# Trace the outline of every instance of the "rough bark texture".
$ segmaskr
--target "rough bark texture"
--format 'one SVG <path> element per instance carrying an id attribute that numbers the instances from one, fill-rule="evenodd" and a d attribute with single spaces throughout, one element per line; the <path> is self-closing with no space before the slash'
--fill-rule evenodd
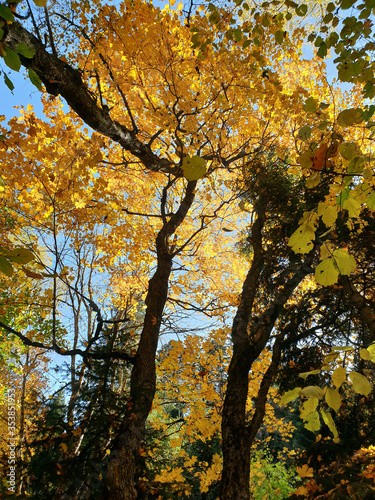
<path id="1" fill-rule="evenodd" d="M 251 325 L 251 316 L 252 308 L 259 285 L 263 262 L 262 236 L 261 234 L 265 215 L 260 213 L 252 229 L 251 242 L 253 246 L 253 261 L 243 287 L 240 303 L 232 326 L 233 353 L 228 372 L 228 380 L 226 394 L 223 409 L 222 428 L 223 452 L 223 468 L 221 484 L 221 500 L 250 500 L 250 455 L 251 445 L 263 419 L 268 390 L 280 359 L 281 354 L 279 341 L 275 342 L 273 359 L 269 369 L 263 379 L 258 396 L 255 413 L 251 422 L 247 424 L 246 409 L 250 369 L 253 363 L 259 356 L 269 340 L 273 328 L 285 304 L 304 277 L 312 271 L 310 267 L 301 264 L 301 268 L 287 275 L 279 292 L 255 324 Z"/>
<path id="2" fill-rule="evenodd" d="M 228 380 L 226 394 L 223 407 L 222 426 L 223 470 L 221 484 L 221 499 L 249 500 L 250 446 L 249 435 L 246 428 L 246 405 L 248 390 L 248 374 L 255 355 L 249 342 L 247 330 L 263 264 L 262 234 L 261 234 L 264 223 L 264 214 L 260 213 L 252 228 L 253 261 L 244 283 L 239 306 L 232 326 L 233 353 L 228 372 Z"/>
<path id="3" fill-rule="evenodd" d="M 107 482 L 110 489 L 106 497 L 110 500 L 133 500 L 137 495 L 136 485 L 137 481 L 137 464 L 139 457 L 139 449 L 144 435 L 145 423 L 151 409 L 156 387 L 156 374 L 155 359 L 163 311 L 168 295 L 168 285 L 172 267 L 173 254 L 170 249 L 168 240 L 185 218 L 194 200 L 194 189 L 197 183 L 193 181 L 188 183 L 185 196 L 178 210 L 169 220 L 165 222 L 156 239 L 157 257 L 157 268 L 154 276 L 150 279 L 146 301 L 147 306 L 143 328 L 131 376 L 130 402 L 124 424 L 116 440 L 107 471 Z"/>
<path id="4" fill-rule="evenodd" d="M 339 282 L 342 286 L 345 294 L 348 299 L 352 305 L 356 308 L 359 313 L 361 318 L 364 323 L 368 328 L 370 332 L 372 340 L 375 340 L 375 315 L 373 310 L 368 304 L 365 298 L 358 291 L 354 285 L 351 281 L 349 277 L 345 276 L 341 276 Z"/>

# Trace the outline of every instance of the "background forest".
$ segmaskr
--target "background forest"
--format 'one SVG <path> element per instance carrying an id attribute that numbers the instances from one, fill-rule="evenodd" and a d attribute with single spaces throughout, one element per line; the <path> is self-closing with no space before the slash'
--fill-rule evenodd
<path id="1" fill-rule="evenodd" d="M 0 69 L 3 101 L 19 84 L 18 71 L 33 85 L 37 111 L 30 105 L 14 109 L 14 116 L 0 117 L 0 436 L 1 498 L 160 500 L 183 498 L 212 500 L 315 499 L 370 499 L 375 497 L 374 373 L 375 353 L 374 244 L 375 240 L 374 103 L 374 0 L 300 1 L 291 0 L 218 2 L 82 1 L 27 1 L 0 3 Z"/>

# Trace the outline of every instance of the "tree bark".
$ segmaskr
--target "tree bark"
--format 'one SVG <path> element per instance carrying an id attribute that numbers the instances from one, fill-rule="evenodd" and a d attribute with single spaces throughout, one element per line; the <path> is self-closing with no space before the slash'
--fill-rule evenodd
<path id="1" fill-rule="evenodd" d="M 194 200 L 196 181 L 188 182 L 185 195 L 178 210 L 169 220 L 165 222 L 156 239 L 157 259 L 157 270 L 149 282 L 148 291 L 146 299 L 146 310 L 143 328 L 131 375 L 130 388 L 130 399 L 123 425 L 115 441 L 113 450 L 110 456 L 107 472 L 107 482 L 109 490 L 105 497 L 109 500 L 134 500 L 137 496 L 137 467 L 139 460 L 140 446 L 144 435 L 145 423 L 151 409 L 156 387 L 156 370 L 155 359 L 163 311 L 168 295 L 168 287 L 172 266 L 172 260 L 175 254 L 171 251 L 168 240 L 185 218 Z"/>
<path id="2" fill-rule="evenodd" d="M 276 341 L 274 347 L 274 355 L 269 369 L 265 375 L 258 394 L 255 413 L 251 422 L 247 423 L 246 407 L 249 379 L 249 373 L 254 362 L 259 356 L 269 340 L 272 330 L 286 303 L 304 277 L 313 271 L 310 266 L 302 264 L 294 273 L 290 272 L 286 277 L 274 299 L 256 323 L 252 325 L 251 316 L 251 311 L 260 282 L 260 275 L 263 265 L 261 232 L 263 224 L 263 218 L 261 215 L 253 226 L 251 239 L 254 252 L 253 261 L 243 287 L 240 304 L 233 323 L 232 331 L 233 353 L 228 372 L 228 383 L 223 408 L 222 427 L 223 467 L 221 483 L 221 500 L 250 500 L 250 453 L 252 443 L 261 424 L 264 414 L 268 391 L 281 356 L 280 343 Z"/>
<path id="3" fill-rule="evenodd" d="M 368 305 L 368 301 L 361 294 L 356 288 L 348 276 L 340 276 L 339 284 L 343 287 L 344 292 L 346 296 L 350 302 L 357 310 L 361 318 L 364 323 L 368 328 L 371 336 L 371 341 L 375 340 L 375 315 L 373 309 Z"/>

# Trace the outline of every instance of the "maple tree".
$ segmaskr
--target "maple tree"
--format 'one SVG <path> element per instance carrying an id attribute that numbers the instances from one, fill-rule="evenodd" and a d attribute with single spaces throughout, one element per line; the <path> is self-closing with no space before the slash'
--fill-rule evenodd
<path id="1" fill-rule="evenodd" d="M 16 272 L 41 283 L 41 300 L 51 325 L 49 335 L 37 335 L 1 322 L 1 327 L 32 347 L 52 350 L 70 360 L 70 391 L 67 415 L 73 432 L 56 440 L 67 460 L 80 453 L 86 430 L 85 412 L 93 418 L 104 386 L 118 383 L 124 393 L 121 417 L 95 451 L 95 458 L 106 464 L 101 487 L 109 498 L 134 498 L 144 487 L 139 477 L 145 428 L 157 388 L 156 351 L 162 329 L 179 322 L 180 311 L 206 315 L 224 325 L 228 315 L 235 315 L 231 332 L 233 347 L 222 413 L 223 468 L 220 481 L 221 498 L 249 498 L 250 449 L 265 415 L 267 399 L 281 359 L 304 318 L 295 309 L 314 290 L 336 285 L 354 307 L 367 328 L 361 354 L 371 361 L 374 324 L 368 282 L 359 269 L 369 270 L 368 246 L 355 243 L 357 238 L 370 243 L 372 235 L 370 211 L 374 208 L 372 157 L 372 108 L 362 100 L 372 96 L 372 68 L 358 40 L 371 38 L 371 22 L 344 18 L 340 41 L 335 31 L 337 12 L 356 7 L 365 20 L 369 7 L 346 1 L 322 5 L 323 19 L 314 13 L 325 39 L 310 30 L 307 5 L 288 1 L 257 6 L 226 7 L 185 5 L 156 7 L 147 2 L 124 2 L 114 6 L 96 1 L 45 8 L 42 15 L 36 6 L 18 23 L 16 5 L 1 5 L 0 55 L 11 69 L 27 68 L 30 80 L 44 90 L 45 121 L 28 109 L 1 128 L 2 163 L 2 210 L 12 215 L 2 237 L 0 268 L 9 278 Z M 328 406 L 336 410 L 339 391 L 317 386 L 293 389 L 286 399 L 305 395 L 310 406 L 305 412 L 313 429 L 317 427 L 316 406 L 325 393 Z M 340 79 L 353 83 L 350 94 L 327 82 L 324 60 L 329 47 L 336 51 Z M 248 411 L 249 387 L 257 387 L 254 365 L 267 346 L 273 352 L 256 394 L 253 414 Z M 368 395 L 370 383 L 361 373 L 350 372 L 355 389 Z M 102 380 L 90 385 L 89 367 L 103 362 Z M 304 59 L 300 52 L 307 42 L 314 42 L 318 56 Z M 71 328 L 61 327 L 65 304 L 69 305 Z M 86 407 L 77 408 L 82 394 L 91 387 Z M 221 457 L 217 456 L 211 475 L 219 478 Z M 330 412 L 320 415 L 331 430 L 335 430 Z M 234 252 L 232 240 L 242 240 L 241 252 Z M 207 440 L 209 432 L 203 424 L 199 430 Z M 5 85 L 13 85 L 4 71 Z M 63 479 L 56 490 L 64 493 Z M 310 326 L 315 318 L 310 307 Z M 170 471 L 175 480 L 180 472 Z"/>

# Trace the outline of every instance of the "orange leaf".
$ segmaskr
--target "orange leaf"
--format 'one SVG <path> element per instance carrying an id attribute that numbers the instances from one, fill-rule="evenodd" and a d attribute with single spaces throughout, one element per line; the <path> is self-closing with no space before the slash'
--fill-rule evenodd
<path id="1" fill-rule="evenodd" d="M 313 165 L 312 170 L 320 171 L 321 170 L 325 167 L 326 163 L 327 155 L 327 150 L 328 148 L 327 143 L 322 143 L 321 145 L 315 152 L 313 160 Z"/>

